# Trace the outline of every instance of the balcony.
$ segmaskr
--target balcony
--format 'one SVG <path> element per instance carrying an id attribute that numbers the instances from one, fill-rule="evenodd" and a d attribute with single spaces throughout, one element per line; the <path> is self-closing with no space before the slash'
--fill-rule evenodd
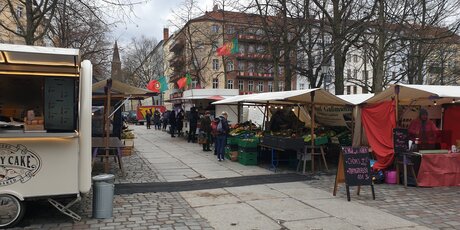
<path id="1" fill-rule="evenodd" d="M 245 79 L 249 79 L 266 80 L 272 80 L 274 79 L 273 74 L 269 73 L 262 73 L 250 72 L 238 71 L 237 74 L 237 78 Z"/>
<path id="2" fill-rule="evenodd" d="M 170 47 L 170 52 L 174 52 L 177 53 L 181 51 L 185 46 L 185 40 L 183 39 L 178 39 L 177 41 L 176 39 Z"/>
<path id="3" fill-rule="evenodd" d="M 250 41 L 256 42 L 260 42 L 264 40 L 264 37 L 260 35 L 246 34 L 240 34 L 238 35 L 238 39 L 239 41 L 243 41 L 252 42 Z"/>
<path id="4" fill-rule="evenodd" d="M 170 60 L 170 66 L 171 66 L 175 68 L 181 67 L 184 66 L 185 62 L 184 58 L 185 57 L 177 55 L 179 56 L 176 56 L 171 59 Z"/>
<path id="5" fill-rule="evenodd" d="M 236 58 L 242 60 L 254 60 L 267 61 L 271 61 L 272 59 L 272 55 L 270 54 L 251 53 L 238 53 L 237 55 L 236 53 Z"/>

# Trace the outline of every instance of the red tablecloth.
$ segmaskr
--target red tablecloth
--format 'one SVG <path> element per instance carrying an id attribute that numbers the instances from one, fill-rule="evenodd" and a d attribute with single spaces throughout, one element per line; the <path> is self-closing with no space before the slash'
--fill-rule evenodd
<path id="1" fill-rule="evenodd" d="M 445 186 L 460 186 L 460 153 L 456 153 L 452 154 L 423 154 L 417 178 L 418 186 L 426 187 Z"/>

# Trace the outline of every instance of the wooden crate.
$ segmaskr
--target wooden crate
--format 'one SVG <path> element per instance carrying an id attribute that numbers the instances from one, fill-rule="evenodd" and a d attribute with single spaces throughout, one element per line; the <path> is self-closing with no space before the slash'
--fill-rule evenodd
<path id="1" fill-rule="evenodd" d="M 134 147 L 134 140 L 132 139 L 122 139 L 122 142 L 124 145 L 121 150 L 122 150 L 122 156 L 129 156 L 133 153 Z"/>

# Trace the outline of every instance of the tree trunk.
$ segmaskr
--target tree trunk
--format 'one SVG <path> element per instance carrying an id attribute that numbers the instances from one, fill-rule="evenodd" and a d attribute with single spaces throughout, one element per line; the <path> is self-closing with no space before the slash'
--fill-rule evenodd
<path id="1" fill-rule="evenodd" d="M 377 53 L 378 53 L 375 67 L 377 68 L 376 75 L 374 76 L 373 85 L 373 91 L 374 93 L 378 93 L 382 91 L 383 87 L 383 82 L 385 71 L 385 65 L 384 61 L 385 57 L 385 45 L 386 39 L 384 25 L 385 27 L 384 10 L 384 0 L 379 0 L 379 31 L 378 48 Z"/>

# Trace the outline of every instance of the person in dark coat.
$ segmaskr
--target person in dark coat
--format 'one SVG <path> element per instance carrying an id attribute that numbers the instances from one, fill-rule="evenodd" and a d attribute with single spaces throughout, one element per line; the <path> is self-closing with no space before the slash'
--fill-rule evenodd
<path id="1" fill-rule="evenodd" d="M 152 112 L 149 108 L 146 112 L 145 119 L 146 117 L 146 123 L 147 129 L 150 129 L 151 127 L 150 128 L 151 124 Z"/>
<path id="2" fill-rule="evenodd" d="M 179 111 L 176 116 L 176 127 L 178 135 L 179 136 L 183 136 L 183 130 L 182 132 L 183 127 L 183 123 L 185 115 L 183 110 L 180 107 Z"/>
<path id="3" fill-rule="evenodd" d="M 167 127 L 167 126 L 169 122 L 168 117 L 169 119 L 169 113 L 171 113 L 167 110 L 168 111 L 163 112 L 161 116 L 162 116 L 161 119 L 163 127 L 162 128 L 163 131 L 166 131 Z"/>
<path id="4" fill-rule="evenodd" d="M 176 127 L 177 122 L 176 111 L 174 108 L 169 114 L 168 120 L 170 125 L 170 131 L 171 137 L 175 137 Z"/>
<path id="5" fill-rule="evenodd" d="M 218 161 L 223 161 L 224 159 L 224 155 L 227 138 L 227 136 L 229 129 L 229 125 L 227 119 L 228 115 L 224 110 L 221 115 L 220 117 L 219 115 L 219 122 L 217 128 L 217 136 L 216 145 Z"/>
<path id="6" fill-rule="evenodd" d="M 153 114 L 153 121 L 154 127 L 157 131 L 158 130 L 161 128 L 161 123 L 160 118 L 161 120 L 161 114 L 159 110 L 157 109 L 156 108 Z"/>
<path id="7" fill-rule="evenodd" d="M 211 126 L 210 111 L 206 111 L 205 114 L 206 115 L 202 117 L 200 121 L 200 132 L 201 130 L 204 134 L 206 138 L 206 142 L 204 143 L 203 144 L 203 151 L 211 151 L 210 146 L 212 139 L 211 133 L 212 129 Z"/>
<path id="8" fill-rule="evenodd" d="M 192 107 L 191 110 L 189 118 L 189 122 L 190 126 L 188 136 L 188 142 L 192 142 L 195 143 L 196 141 L 196 133 L 199 116 L 197 111 L 195 107 Z"/>

